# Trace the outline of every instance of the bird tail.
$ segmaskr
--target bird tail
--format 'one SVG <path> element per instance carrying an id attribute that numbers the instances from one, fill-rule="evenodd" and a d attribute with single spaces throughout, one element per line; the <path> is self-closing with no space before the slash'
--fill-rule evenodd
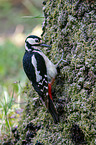
<path id="1" fill-rule="evenodd" d="M 49 95 L 48 98 L 49 101 L 48 104 L 48 109 L 53 118 L 54 122 L 57 123 L 59 122 L 59 117 L 55 107 L 53 103 L 52 99 L 50 99 Z"/>

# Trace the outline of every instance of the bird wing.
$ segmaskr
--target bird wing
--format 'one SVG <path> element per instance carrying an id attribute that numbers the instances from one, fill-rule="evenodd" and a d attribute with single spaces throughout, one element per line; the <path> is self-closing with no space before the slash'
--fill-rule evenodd
<path id="1" fill-rule="evenodd" d="M 34 68 L 35 72 L 36 76 L 35 74 L 36 77 L 34 82 L 32 82 L 32 84 L 34 88 L 39 95 L 40 96 L 41 96 L 44 102 L 45 102 L 47 98 L 46 98 L 48 95 L 48 85 L 47 72 L 46 65 L 43 57 L 37 52 L 33 52 L 31 59 L 32 64 Z"/>

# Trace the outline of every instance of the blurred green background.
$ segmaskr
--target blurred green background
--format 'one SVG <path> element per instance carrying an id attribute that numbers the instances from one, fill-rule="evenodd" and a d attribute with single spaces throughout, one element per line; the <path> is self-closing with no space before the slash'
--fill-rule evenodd
<path id="1" fill-rule="evenodd" d="M 15 81 L 25 81 L 25 74 L 23 73 L 22 64 L 22 59 L 24 52 L 24 43 L 25 37 L 33 31 L 35 30 L 33 29 L 37 26 L 38 31 L 38 35 L 40 35 L 41 31 L 40 27 L 42 26 L 43 18 L 35 18 L 35 16 L 42 16 L 42 0 L 15 0 L 17 1 L 11 0 L 1 0 L 0 3 L 0 84 L 4 85 L 11 83 Z"/>
<path id="2" fill-rule="evenodd" d="M 43 13 L 42 10 L 42 0 L 0 0 L 0 96 L 1 100 L 0 105 L 0 136 L 10 130 L 15 123 L 13 122 L 16 122 L 16 118 L 20 117 L 21 111 L 23 107 L 24 109 L 24 103 L 22 102 L 26 102 L 26 96 L 22 96 L 21 94 L 22 90 L 22 87 L 26 85 L 27 78 L 23 70 L 22 64 L 22 60 L 24 53 L 24 43 L 26 36 L 30 34 L 34 34 L 40 36 L 42 32 Z M 34 17 L 38 16 L 38 18 Z M 16 114 L 15 115 L 15 116 L 12 115 Z"/>

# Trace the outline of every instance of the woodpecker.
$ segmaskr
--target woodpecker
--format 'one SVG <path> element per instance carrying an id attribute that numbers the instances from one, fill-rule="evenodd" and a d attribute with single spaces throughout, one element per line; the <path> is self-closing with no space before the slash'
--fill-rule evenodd
<path id="1" fill-rule="evenodd" d="M 54 82 L 55 78 L 55 77 L 57 74 L 57 65 L 54 65 L 48 58 L 41 50 L 41 47 L 48 47 L 50 48 L 52 46 L 45 44 L 43 44 L 41 38 L 38 38 L 40 37 L 33 35 L 31 35 L 27 37 L 25 41 L 25 53 L 23 57 L 23 67 L 26 74 L 28 78 L 33 86 L 35 90 L 38 94 L 43 103 L 49 111 L 52 116 L 55 123 L 58 123 L 59 121 L 59 117 L 57 111 L 53 102 L 52 94 L 51 92 L 51 88 Z"/>

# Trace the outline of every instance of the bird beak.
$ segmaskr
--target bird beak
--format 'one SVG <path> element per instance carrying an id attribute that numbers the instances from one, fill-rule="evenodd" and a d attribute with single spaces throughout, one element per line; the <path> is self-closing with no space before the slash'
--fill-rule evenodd
<path id="1" fill-rule="evenodd" d="M 51 46 L 46 44 L 42 44 L 41 42 L 40 46 L 42 47 L 46 47 L 51 48 Z"/>

